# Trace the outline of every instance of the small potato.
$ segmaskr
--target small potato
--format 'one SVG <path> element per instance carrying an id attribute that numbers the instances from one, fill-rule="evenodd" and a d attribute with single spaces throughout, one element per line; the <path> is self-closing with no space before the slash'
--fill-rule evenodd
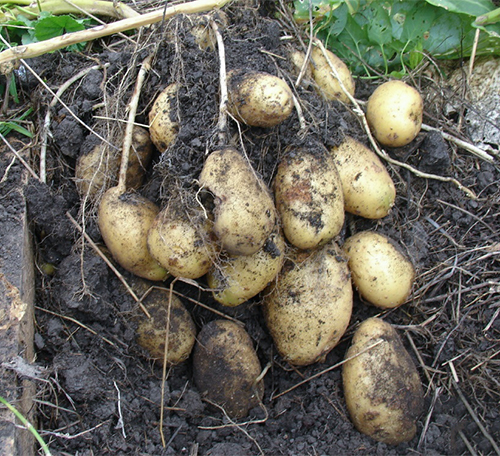
<path id="1" fill-rule="evenodd" d="M 126 175 L 126 183 L 127 189 L 139 189 L 143 182 L 146 170 L 150 163 L 152 158 L 153 145 L 149 133 L 146 129 L 139 126 L 134 126 L 132 136 L 132 142 L 131 147 Z"/>
<path id="2" fill-rule="evenodd" d="M 160 152 L 164 152 L 176 139 L 179 129 L 179 124 L 178 113 L 175 108 L 176 104 L 175 101 L 179 88 L 179 84 L 175 83 L 166 87 L 157 97 L 149 113 L 150 134 L 152 142 Z"/>
<path id="3" fill-rule="evenodd" d="M 344 221 L 344 201 L 341 181 L 332 156 L 326 152 L 313 152 L 306 149 L 298 149 L 286 155 L 279 165 L 274 183 L 274 190 L 277 209 L 281 219 L 285 236 L 290 243 L 301 249 L 312 249 L 324 244 L 334 238 L 341 231 Z"/>
<path id="4" fill-rule="evenodd" d="M 114 258 L 123 268 L 140 277 L 155 281 L 165 280 L 168 276 L 168 272 L 162 267 L 158 263 L 150 254 L 147 247 L 147 237 L 149 229 L 159 211 L 158 207 L 152 202 L 136 193 L 124 193 L 117 187 L 111 187 L 104 195 L 100 203 L 98 211 L 98 224 L 103 240 Z"/>
<path id="5" fill-rule="evenodd" d="M 276 220 L 276 211 L 271 194 L 267 186 L 258 176 L 246 159 L 234 147 L 226 147 L 211 153 L 207 158 L 199 178 L 200 186 L 208 188 L 215 197 L 214 222 L 214 232 L 221 243 L 223 249 L 230 255 L 251 255 L 260 250 L 274 229 Z"/>
<path id="6" fill-rule="evenodd" d="M 276 231 L 268 239 L 260 250 L 253 255 L 232 257 L 222 257 L 210 270 L 207 277 L 209 288 L 220 290 L 212 292 L 214 297 L 222 305 L 233 307 L 241 304 L 259 293 L 277 276 L 283 265 L 285 250 L 285 242 L 283 236 Z"/>
<path id="7" fill-rule="evenodd" d="M 366 118 L 372 132 L 375 137 L 382 145 L 390 147 L 401 147 L 410 143 L 417 135 L 420 131 L 422 123 L 423 111 L 423 100 L 419 92 L 414 88 L 398 80 L 393 80 L 382 84 L 375 90 L 368 100 L 366 108 Z"/>
<path id="8" fill-rule="evenodd" d="M 286 362 L 296 365 L 308 365 L 325 359 L 327 354 L 337 345 L 346 330 L 350 320 L 353 304 L 353 292 L 347 262 L 338 246 L 331 242 L 321 248 L 312 252 L 292 252 L 288 261 L 278 276 L 276 283 L 270 286 L 263 299 L 263 308 L 266 323 L 278 351 Z"/>
<path id="9" fill-rule="evenodd" d="M 328 100 L 338 100 L 344 103 L 350 103 L 350 99 L 341 86 L 338 79 L 333 73 L 331 68 L 321 49 L 314 47 L 311 53 L 311 57 L 313 65 L 313 77 L 319 88 L 322 96 Z M 330 51 L 326 50 L 327 56 L 338 75 L 346 91 L 352 96 L 354 96 L 355 88 L 355 83 L 350 71 L 343 61 Z"/>
<path id="10" fill-rule="evenodd" d="M 222 407 L 229 416 L 234 419 L 240 419 L 245 417 L 251 409 L 258 405 L 263 397 L 264 385 L 262 380 L 257 381 L 261 373 L 261 368 L 259 360 L 250 337 L 243 327 L 229 320 L 216 320 L 204 325 L 198 335 L 193 354 L 193 373 L 195 383 L 202 396 Z"/>
<path id="11" fill-rule="evenodd" d="M 215 14 L 211 18 L 207 15 L 197 16 L 192 15 L 186 19 L 193 22 L 190 32 L 193 36 L 200 49 L 204 51 L 214 51 L 217 45 L 217 41 L 214 30 L 212 28 L 210 22 L 214 18 L 220 28 L 226 28 L 229 24 L 229 17 L 221 10 L 217 10 Z"/>
<path id="12" fill-rule="evenodd" d="M 404 347 L 395 329 L 388 323 L 378 318 L 370 318 L 361 323 L 354 335 L 351 345 L 346 354 L 346 361 L 343 366 L 343 386 L 346 403 L 351 419 L 358 430 L 378 441 L 394 445 L 412 440 L 416 432 L 416 421 L 423 410 L 424 401 L 421 381 L 415 366 L 409 354 Z"/>
<path id="13" fill-rule="evenodd" d="M 396 194 L 395 186 L 387 170 L 377 155 L 361 143 L 350 137 L 346 137 L 340 145 L 331 149 L 335 164 L 342 182 L 345 210 L 350 213 L 370 219 L 379 219 L 385 217 L 394 205 Z"/>
<path id="14" fill-rule="evenodd" d="M 414 266 L 396 243 L 384 235 L 370 231 L 364 231 L 355 234 L 346 240 L 343 247 L 345 253 L 348 258 L 353 282 L 362 297 L 375 306 L 386 309 L 398 307 L 406 301 L 411 292 L 415 276 Z"/>
<path id="15" fill-rule="evenodd" d="M 232 116 L 250 126 L 261 127 L 272 127 L 281 123 L 291 115 L 293 107 L 293 95 L 287 83 L 282 79 L 278 77 L 264 72 L 237 70 L 231 70 L 228 74 L 227 80 L 228 92 L 228 110 Z"/>

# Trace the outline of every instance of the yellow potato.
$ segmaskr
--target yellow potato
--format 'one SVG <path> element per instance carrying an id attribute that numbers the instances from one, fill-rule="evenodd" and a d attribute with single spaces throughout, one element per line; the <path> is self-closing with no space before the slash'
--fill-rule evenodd
<path id="1" fill-rule="evenodd" d="M 423 410 L 424 401 L 421 381 L 413 361 L 403 345 L 395 329 L 388 323 L 378 318 L 370 318 L 362 322 L 355 333 L 351 345 L 346 354 L 346 361 L 343 366 L 343 382 L 344 394 L 348 410 L 355 427 L 360 431 L 378 441 L 394 445 L 412 440 L 416 432 L 416 421 Z"/>
<path id="2" fill-rule="evenodd" d="M 251 408 L 260 404 L 264 390 L 264 385 L 262 380 L 257 381 L 262 369 L 251 339 L 243 327 L 232 321 L 226 320 L 216 320 L 204 325 L 198 335 L 193 354 L 193 374 L 195 383 L 202 396 L 222 407 L 229 416 L 234 419 L 240 419 L 246 416 Z"/>
<path id="3" fill-rule="evenodd" d="M 411 292 L 415 277 L 415 270 L 413 265 L 397 244 L 386 236 L 370 231 L 364 231 L 355 234 L 346 240 L 343 247 L 345 253 L 348 258 L 353 282 L 362 297 L 375 306 L 383 308 L 395 308 L 405 303 Z"/>
<path id="4" fill-rule="evenodd" d="M 299 50 L 292 48 L 288 54 L 289 60 L 292 64 L 292 70 L 295 76 L 299 76 L 302 72 L 303 76 L 302 81 L 302 85 L 307 88 L 313 80 L 312 65 L 309 60 L 307 63 L 305 62 L 306 54 Z"/>
<path id="5" fill-rule="evenodd" d="M 158 96 L 154 102 L 149 114 L 150 133 L 152 142 L 160 152 L 164 152 L 175 140 L 178 134 L 179 126 L 178 112 L 175 108 L 176 104 L 175 101 L 179 88 L 179 84 L 175 83 L 166 87 Z"/>
<path id="6" fill-rule="evenodd" d="M 277 209 L 281 219 L 285 236 L 290 243 L 301 249 L 308 249 L 315 248 L 326 243 L 335 237 L 340 231 L 344 222 L 344 201 L 341 181 L 332 156 L 326 152 L 322 154 L 310 152 L 306 149 L 297 149 L 285 156 L 279 164 L 274 183 L 274 190 Z"/>
<path id="7" fill-rule="evenodd" d="M 267 186 L 257 175 L 246 159 L 234 147 L 226 147 L 211 153 L 207 158 L 199 178 L 200 185 L 210 190 L 214 197 L 214 232 L 220 241 L 223 249 L 231 255 L 252 255 L 262 248 L 275 226 L 276 216 L 276 211 L 271 194 Z"/>
<path id="8" fill-rule="evenodd" d="M 345 208 L 347 212 L 370 219 L 379 219 L 385 217 L 394 205 L 396 194 L 395 186 L 386 168 L 376 154 L 360 142 L 347 136 L 341 144 L 331 150 L 342 184 Z"/>
<path id="9" fill-rule="evenodd" d="M 286 362 L 296 365 L 307 365 L 324 360 L 327 354 L 337 345 L 348 326 L 352 312 L 353 294 L 347 262 L 338 246 L 331 242 L 313 252 L 291 253 L 290 258 L 278 276 L 276 283 L 270 286 L 263 299 L 263 308 L 266 323 L 278 351 Z"/>
<path id="10" fill-rule="evenodd" d="M 134 126 L 132 136 L 132 141 L 127 170 L 126 175 L 126 183 L 127 189 L 138 189 L 142 185 L 147 168 L 151 161 L 152 157 L 153 145 L 149 133 L 146 129 L 139 126 Z"/>
<path id="11" fill-rule="evenodd" d="M 401 147 L 411 142 L 417 135 L 420 131 L 422 123 L 423 111 L 423 100 L 419 92 L 414 88 L 398 80 L 391 80 L 379 86 L 368 99 L 366 110 L 366 119 L 374 136 L 382 145 L 390 147 Z"/>

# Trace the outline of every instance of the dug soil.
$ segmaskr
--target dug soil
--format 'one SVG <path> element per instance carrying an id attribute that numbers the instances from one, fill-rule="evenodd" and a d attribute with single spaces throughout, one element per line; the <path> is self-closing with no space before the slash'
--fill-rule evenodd
<path id="1" fill-rule="evenodd" d="M 122 282 L 89 242 L 106 253 L 96 222 L 96 200 L 81 198 L 74 179 L 76 160 L 104 138 L 109 142 L 107 154 L 119 154 L 125 127 L 126 111 L 141 62 L 150 54 L 155 55 L 140 96 L 137 124 L 148 125 L 148 113 L 155 96 L 173 81 L 181 84 L 176 107 L 181 123 L 175 147 L 156 152 L 140 193 L 163 207 L 173 194 L 196 195 L 198 176 L 208 153 L 219 145 L 220 54 L 217 47 L 201 51 L 190 32 L 193 18 L 180 17 L 127 36 L 115 36 L 93 43 L 82 53 L 58 52 L 27 61 L 40 80 L 24 69 L 15 73 L 24 102 L 36 108 L 32 118 L 37 140 L 32 142 L 32 167 L 40 174 L 40 153 L 44 140 L 48 146 L 45 160 L 46 184 L 32 178 L 25 190 L 36 249 L 37 283 L 35 321 L 36 366 L 41 367 L 35 400 L 38 429 L 54 455 L 233 455 L 426 455 L 497 454 L 500 437 L 500 371 L 498 360 L 500 341 L 500 261 L 500 172 L 498 156 L 490 163 L 445 140 L 440 132 L 422 132 L 407 148 L 389 151 L 392 158 L 409 165 L 411 169 L 386 163 L 397 189 L 397 202 L 388 217 L 375 221 L 349 215 L 337 242 L 341 245 L 347 236 L 367 228 L 388 235 L 402 246 L 417 268 L 417 279 L 409 301 L 399 308 L 383 312 L 356 297 L 349 330 L 322 363 L 300 368 L 289 366 L 277 353 L 262 316 L 260 296 L 232 309 L 216 303 L 202 278 L 195 283 L 177 281 L 172 286 L 190 312 L 199 330 L 206 322 L 226 316 L 239 320 L 250 334 L 263 368 L 268 365 L 262 406 L 252 409 L 246 419 L 234 422 L 204 400 L 194 383 L 191 359 L 164 371 L 136 342 L 136 315 L 142 311 Z M 302 147 L 332 147 L 349 134 L 369 146 L 366 132 L 354 109 L 340 103 L 324 101 L 307 81 L 295 88 L 296 75 L 288 57 L 290 48 L 306 50 L 307 36 L 295 27 L 286 7 L 265 7 L 275 2 L 234 2 L 220 14 L 211 15 L 219 26 L 224 43 L 227 69 L 240 68 L 263 71 L 283 77 L 294 90 L 297 108 L 289 119 L 275 128 L 249 128 L 229 118 L 226 138 L 244 152 L 256 170 L 271 187 L 278 162 L 286 151 Z M 414 440 L 395 446 L 380 443 L 356 431 L 345 408 L 340 367 L 321 372 L 342 362 L 355 328 L 363 319 L 378 315 L 396 327 L 420 374 L 426 401 Z M 450 135 L 467 134 L 462 122 L 468 106 L 456 104 L 462 99 L 429 69 L 407 80 L 426 94 L 424 122 Z M 356 98 L 365 101 L 378 83 L 357 79 Z M 77 73 L 95 66 L 66 89 L 51 107 L 54 92 Z M 6 162 L 0 176 L 18 172 L 22 164 Z M 121 278 L 133 285 L 135 278 L 117 265 Z M 48 135 L 44 136 L 43 127 L 48 109 L 51 113 Z M 8 178 L 0 183 L 2 195 L 9 195 Z M 415 170 L 445 178 L 441 180 L 419 176 Z M 153 285 L 170 288 L 171 280 Z M 115 175 L 108 176 L 107 186 L 114 185 Z M 318 373 L 313 379 L 292 387 Z"/>

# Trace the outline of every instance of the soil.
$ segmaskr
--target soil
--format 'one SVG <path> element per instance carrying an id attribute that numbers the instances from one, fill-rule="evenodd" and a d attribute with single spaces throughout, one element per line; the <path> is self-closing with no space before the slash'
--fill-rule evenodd
<path id="1" fill-rule="evenodd" d="M 389 216 L 375 222 L 348 215 L 338 243 L 354 232 L 370 228 L 387 235 L 404 247 L 419 273 L 410 300 L 399 308 L 384 312 L 363 302 L 356 293 L 351 325 L 338 346 L 329 353 L 324 362 L 297 369 L 285 363 L 277 353 L 262 317 L 259 296 L 235 308 L 226 308 L 214 301 L 202 278 L 197 286 L 179 281 L 172 286 L 190 312 L 199 330 L 207 322 L 220 318 L 211 308 L 242 322 L 253 341 L 262 366 L 268 366 L 262 407 L 253 408 L 246 419 L 234 423 L 204 400 L 194 384 L 191 360 L 168 368 L 162 396 L 162 370 L 137 343 L 135 315 L 141 311 L 120 280 L 75 227 L 68 213 L 97 245 L 106 253 L 96 222 L 95 202 L 82 200 L 75 185 L 74 172 L 77 157 L 89 151 L 102 135 L 112 144 L 107 153 L 119 153 L 125 125 L 112 119 L 124 119 L 140 62 L 153 50 L 156 56 L 141 93 L 137 123 L 148 125 L 147 113 L 157 93 L 173 81 L 182 83 L 177 106 L 182 121 L 175 147 L 156 153 L 139 192 L 163 207 L 174 192 L 192 196 L 207 152 L 219 146 L 219 61 L 217 51 L 200 50 L 188 30 L 189 18 L 179 17 L 131 36 L 138 46 L 116 36 L 93 43 L 84 53 L 56 52 L 27 62 L 53 90 L 84 68 L 100 65 L 65 91 L 51 112 L 46 184 L 32 178 L 25 191 L 36 246 L 37 284 L 35 340 L 38 366 L 43 367 L 36 398 L 39 429 L 54 455 L 314 455 L 430 455 L 495 454 L 500 437 L 499 300 L 500 167 L 497 156 L 491 164 L 444 140 L 442 134 L 422 132 L 411 145 L 389 153 L 420 171 L 455 178 L 478 196 L 475 200 L 451 182 L 423 178 L 399 166 L 386 165 L 397 187 L 397 201 Z M 379 443 L 354 429 L 344 403 L 340 366 L 322 374 L 275 399 L 278 394 L 342 361 L 358 322 L 376 314 L 395 326 L 418 369 L 425 392 L 425 404 L 414 440 L 395 446 Z M 312 88 L 301 86 L 294 91 L 301 106 L 306 135 L 295 113 L 284 123 L 272 129 L 250 128 L 230 120 L 224 135 L 242 149 L 264 181 L 271 185 L 278 161 L 289 148 L 337 145 L 347 133 L 368 145 L 366 134 L 354 111 L 339 103 L 323 101 Z M 245 68 L 277 74 L 293 85 L 295 78 L 286 53 L 289 46 L 302 49 L 301 36 L 284 10 L 276 11 L 252 2 L 238 2 L 224 9 L 230 25 L 221 29 L 225 47 L 227 68 Z M 53 95 L 27 71 L 15 75 L 26 104 L 36 106 L 35 127 L 39 133 Z M 448 133 L 458 133 L 460 118 L 443 114 L 454 90 L 441 86 L 441 95 L 426 101 L 425 122 Z M 377 84 L 358 79 L 356 97 L 365 101 Z M 411 81 L 424 92 L 437 85 L 422 72 Z M 137 279 L 117 266 L 124 279 L 132 285 Z M 33 148 L 33 167 L 38 170 L 39 146 Z M 1 192 L 8 195 L 8 180 L 2 183 Z M 171 280 L 154 285 L 169 288 Z M 108 186 L 115 184 L 115 176 L 109 176 Z"/>

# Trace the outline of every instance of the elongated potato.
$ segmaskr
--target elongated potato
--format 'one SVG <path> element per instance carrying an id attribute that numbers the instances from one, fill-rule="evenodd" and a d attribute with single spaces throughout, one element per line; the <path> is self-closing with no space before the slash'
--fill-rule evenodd
<path id="1" fill-rule="evenodd" d="M 341 179 L 344 198 L 345 210 L 350 213 L 370 219 L 379 219 L 385 217 L 394 205 L 396 194 L 395 186 L 386 168 L 376 154 L 361 143 L 352 138 L 347 136 L 340 145 L 331 149 L 335 164 Z"/>
<path id="2" fill-rule="evenodd" d="M 397 444 L 409 441 L 416 435 L 416 421 L 423 410 L 423 393 L 420 379 L 414 363 L 402 343 L 395 329 L 388 323 L 378 318 L 370 318 L 362 322 L 355 333 L 351 345 L 346 354 L 346 361 L 343 366 L 343 386 L 345 399 L 350 416 L 357 429 L 378 441 L 390 444 Z"/>
<path id="3" fill-rule="evenodd" d="M 307 365 L 324 360 L 327 354 L 337 345 L 348 326 L 352 312 L 353 294 L 347 262 L 340 249 L 333 241 L 313 252 L 291 253 L 289 259 L 278 276 L 276 283 L 270 286 L 264 297 L 263 306 L 266 323 L 278 351 L 286 362 L 296 365 Z"/>
<path id="4" fill-rule="evenodd" d="M 203 326 L 197 338 L 193 355 L 193 372 L 195 383 L 202 396 L 222 407 L 231 418 L 238 419 L 245 417 L 250 409 L 258 405 L 263 397 L 264 385 L 262 380 L 257 381 L 261 373 L 261 368 L 259 360 L 250 337 L 243 327 L 229 320 L 215 320 Z"/>
<path id="5" fill-rule="evenodd" d="M 370 231 L 362 231 L 348 238 L 343 245 L 344 252 L 348 258 L 353 282 L 361 295 L 370 303 L 380 308 L 396 308 L 406 301 L 411 291 L 415 277 L 415 270 L 413 265 L 397 244 L 386 236 Z"/>
<path id="6" fill-rule="evenodd" d="M 301 249 L 308 249 L 315 248 L 326 243 L 335 237 L 340 231 L 344 222 L 344 199 L 341 181 L 332 156 L 326 152 L 315 154 L 306 149 L 299 149 L 286 155 L 279 165 L 274 183 L 274 190 L 277 209 L 281 219 L 285 236 L 290 243 Z"/>
<path id="7" fill-rule="evenodd" d="M 200 185 L 210 190 L 215 197 L 214 222 L 214 232 L 220 241 L 224 250 L 231 255 L 252 255 L 262 248 L 275 226 L 276 216 L 276 211 L 271 194 L 267 186 L 257 175 L 246 159 L 234 147 L 226 147 L 211 153 L 207 158 L 199 178 Z"/>
<path id="8" fill-rule="evenodd" d="M 149 229 L 159 211 L 158 207 L 152 202 L 137 193 L 124 193 L 117 187 L 111 187 L 104 195 L 100 203 L 98 211 L 98 224 L 103 240 L 114 258 L 122 267 L 132 273 L 144 278 L 155 281 L 165 280 L 168 276 L 168 272 L 162 267 L 158 263 L 150 254 L 147 247 L 147 237 Z"/>
<path id="9" fill-rule="evenodd" d="M 165 88 L 158 96 L 154 102 L 149 114 L 150 133 L 152 142 L 160 152 L 164 152 L 175 140 L 177 136 L 179 128 L 179 124 L 178 113 L 175 108 L 175 98 L 179 89 L 179 84 L 173 83 Z"/>
<path id="10" fill-rule="evenodd" d="M 280 232 L 273 232 L 262 248 L 253 255 L 232 257 L 222 257 L 210 270 L 207 276 L 207 280 L 210 288 L 219 290 L 213 292 L 214 298 L 222 304 L 231 307 L 239 305 L 258 294 L 277 276 L 283 265 L 285 252 L 285 241 Z"/>

